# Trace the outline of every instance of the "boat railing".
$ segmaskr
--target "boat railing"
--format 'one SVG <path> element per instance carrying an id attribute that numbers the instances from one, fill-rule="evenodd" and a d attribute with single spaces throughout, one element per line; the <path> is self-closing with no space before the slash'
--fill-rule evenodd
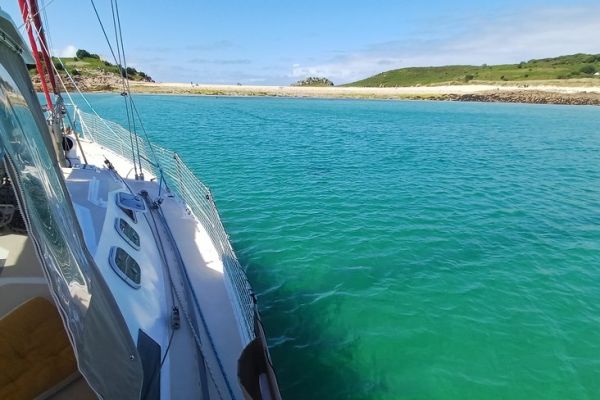
<path id="1" fill-rule="evenodd" d="M 104 119 L 96 115 L 84 112 L 77 108 L 75 112 L 76 121 L 80 124 L 79 130 L 84 139 L 92 141 L 124 158 L 133 162 L 139 149 L 140 160 L 145 174 L 149 172 L 159 181 L 160 189 L 175 194 L 186 204 L 187 208 L 199 221 L 207 231 L 222 261 L 226 279 L 227 288 L 236 299 L 238 318 L 243 323 L 242 334 L 247 343 L 256 337 L 254 328 L 255 322 L 256 300 L 243 269 L 234 252 L 219 215 L 210 189 L 198 179 L 182 160 L 178 154 L 162 147 L 148 142 L 141 137 L 133 134 L 118 124 Z"/>

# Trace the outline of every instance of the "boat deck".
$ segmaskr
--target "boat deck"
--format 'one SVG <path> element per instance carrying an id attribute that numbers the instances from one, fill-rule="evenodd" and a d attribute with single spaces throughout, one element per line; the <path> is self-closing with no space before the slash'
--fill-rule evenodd
<path id="1" fill-rule="evenodd" d="M 161 360 L 169 348 L 169 352 L 161 371 L 161 397 L 191 397 L 184 395 L 199 394 L 196 386 L 208 383 L 208 397 L 241 398 L 237 375 L 237 362 L 245 344 L 231 299 L 227 289 L 226 278 L 219 255 L 207 231 L 189 211 L 178 197 L 163 194 L 159 212 L 152 210 L 138 213 L 138 222 L 133 225 L 140 237 L 141 245 L 139 250 L 128 248 L 115 229 L 115 221 L 124 214 L 115 201 L 116 194 L 123 191 L 138 194 L 145 190 L 151 200 L 158 197 L 159 185 L 149 171 L 144 171 L 146 181 L 134 180 L 133 167 L 129 161 L 98 144 L 84 140 L 81 144 L 89 163 L 102 168 L 64 168 L 64 172 L 68 188 L 89 249 L 113 293 L 126 320 L 133 338 L 137 338 L 138 330 L 142 330 L 161 346 Z M 123 247 L 132 255 L 141 267 L 141 286 L 138 290 L 130 287 L 115 272 L 109 263 L 110 249 L 115 246 Z M 174 331 L 172 343 L 168 348 L 171 334 L 170 322 L 173 304 L 182 308 L 181 323 L 182 329 Z M 190 283 L 191 295 L 182 300 L 173 296 L 173 290 L 183 293 L 185 285 L 176 282 L 172 287 L 167 283 L 171 280 Z M 197 357 L 192 350 L 196 341 L 201 341 L 202 353 Z M 200 337 L 194 336 L 188 325 L 193 320 Z M 105 158 L 110 161 L 118 175 L 104 166 Z"/>

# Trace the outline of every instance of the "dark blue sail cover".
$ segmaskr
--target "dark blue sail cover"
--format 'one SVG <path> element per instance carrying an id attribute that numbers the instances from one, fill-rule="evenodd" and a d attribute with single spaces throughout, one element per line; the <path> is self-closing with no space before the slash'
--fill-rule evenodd
<path id="1" fill-rule="evenodd" d="M 86 247 L 57 160 L 49 131 L 23 59 L 23 53 L 16 49 L 13 43 L 23 43 L 12 23 L 0 13 L 0 31 L 9 39 L 0 40 L 0 152 L 3 156 L 16 189 L 29 234 L 35 246 L 49 284 L 50 290 L 65 324 L 77 358 L 80 370 L 96 393 L 103 398 L 117 398 L 122 399 L 139 398 L 142 386 L 143 374 L 135 344 L 111 294 Z"/>

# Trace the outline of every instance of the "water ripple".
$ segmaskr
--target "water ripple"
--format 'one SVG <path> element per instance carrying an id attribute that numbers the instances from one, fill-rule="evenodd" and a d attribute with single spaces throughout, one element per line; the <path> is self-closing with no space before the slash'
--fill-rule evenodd
<path id="1" fill-rule="evenodd" d="M 138 102 L 154 140 L 177 150 L 212 187 L 230 236 L 257 292 L 284 398 L 431 399 L 589 399 L 600 394 L 600 217 L 600 110 L 596 108 L 521 105 L 214 98 L 143 96 Z M 109 112 L 120 104 L 118 97 L 94 96 L 95 101 Z M 165 106 L 179 123 L 176 132 L 162 115 Z"/>

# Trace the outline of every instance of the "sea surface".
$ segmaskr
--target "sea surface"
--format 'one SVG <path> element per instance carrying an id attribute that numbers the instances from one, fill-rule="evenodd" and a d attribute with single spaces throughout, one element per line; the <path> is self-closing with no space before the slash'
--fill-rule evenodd
<path id="1" fill-rule="evenodd" d="M 137 104 L 151 139 L 178 152 L 211 188 L 235 249 L 256 292 L 284 399 L 600 399 L 600 107 L 465 103 L 169 96 L 137 95 Z M 90 100 L 104 117 L 124 123 L 123 99 L 117 95 L 89 95 Z"/>

